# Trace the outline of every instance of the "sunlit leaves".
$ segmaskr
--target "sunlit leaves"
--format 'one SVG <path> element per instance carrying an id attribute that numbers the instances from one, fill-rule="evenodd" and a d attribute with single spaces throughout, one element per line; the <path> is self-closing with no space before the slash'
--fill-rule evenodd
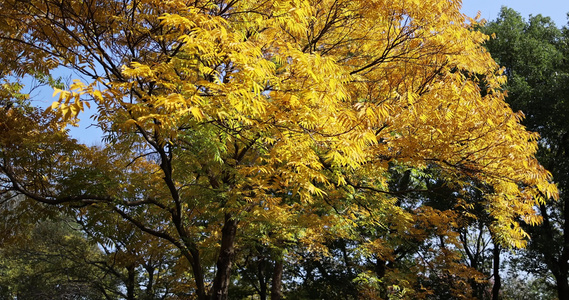
<path id="1" fill-rule="evenodd" d="M 107 143 L 100 149 L 77 148 L 76 160 L 62 165 L 59 177 L 44 180 L 56 183 L 52 195 L 61 190 L 105 211 L 115 213 L 141 230 L 171 243 L 192 267 L 197 297 L 205 300 L 207 280 L 218 275 L 204 276 L 202 271 L 231 266 L 235 247 L 252 235 L 262 247 L 274 249 L 281 256 L 292 247 L 302 247 L 314 256 L 328 255 L 327 242 L 340 238 L 353 240 L 364 259 L 378 253 L 387 260 L 406 239 L 425 240 L 433 234 L 456 243 L 454 211 L 437 211 L 419 202 L 406 207 L 400 199 L 416 190 L 426 190 L 433 179 L 426 170 L 436 170 L 437 178 L 461 191 L 478 181 L 492 188 L 482 201 L 495 221 L 493 228 L 504 244 L 522 246 L 526 235 L 516 224 L 519 217 L 538 223 L 531 206 L 557 193 L 549 174 L 535 161 L 536 137 L 519 124 L 521 115 L 513 113 L 504 101 L 502 72 L 480 44 L 488 38 L 467 25 L 456 1 L 235 1 L 215 3 L 204 1 L 70 1 L 63 4 L 32 0 L 34 5 L 25 21 L 10 19 L 42 44 L 30 58 L 46 56 L 71 69 L 91 79 L 73 82 L 67 90 L 55 90 L 60 98 L 49 108 L 61 118 L 50 120 L 56 127 L 75 120 L 90 102 L 97 106 L 96 122 L 105 132 Z M 411 275 L 394 271 L 385 275 L 396 287 L 413 285 Z M 456 253 L 450 251 L 435 257 L 445 269 Z M 83 199 L 85 191 L 99 190 L 97 199 Z M 3 27 L 2 35 L 14 34 L 11 27 Z M 18 46 L 27 45 L 27 36 L 20 36 Z M 402 182 L 391 183 L 402 172 Z M 7 6 L 15 13 L 19 6 Z"/>

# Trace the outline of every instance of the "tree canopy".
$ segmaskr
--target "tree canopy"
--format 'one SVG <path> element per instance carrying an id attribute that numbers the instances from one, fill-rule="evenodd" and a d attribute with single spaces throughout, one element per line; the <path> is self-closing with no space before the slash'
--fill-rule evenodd
<path id="1" fill-rule="evenodd" d="M 530 130 L 538 132 L 541 137 L 537 157 L 542 164 L 553 173 L 555 181 L 560 191 L 560 200 L 546 206 L 541 203 L 536 209 L 544 220 L 539 226 L 527 227 L 532 239 L 529 246 L 522 254 L 521 263 L 517 266 L 538 277 L 545 278 L 553 276 L 559 299 L 569 299 L 569 266 L 567 262 L 569 257 L 569 224 L 566 219 L 569 217 L 567 191 L 569 187 L 569 166 L 567 165 L 569 128 L 566 121 L 568 112 L 567 89 L 569 83 L 568 50 L 569 33 L 566 28 L 560 29 L 547 17 L 540 15 L 532 16 L 526 20 L 518 13 L 511 9 L 503 8 L 498 18 L 484 26 L 483 32 L 495 34 L 495 39 L 487 41 L 486 46 L 498 63 L 504 66 L 509 80 L 505 86 L 508 91 L 507 101 L 517 110 L 523 110 L 527 117 L 523 122 Z"/>
<path id="2" fill-rule="evenodd" d="M 259 1 L 3 0 L 0 7 L 0 57 L 3 80 L 0 119 L 0 180 L 2 196 L 8 199 L 18 194 L 41 203 L 58 206 L 81 221 L 102 240 L 128 241 L 127 231 L 141 237 L 132 247 L 150 251 L 176 252 L 168 266 L 179 271 L 176 280 L 178 297 L 227 299 L 231 287 L 246 294 L 248 288 L 239 285 L 249 278 L 260 297 L 280 298 L 305 276 L 305 282 L 328 276 L 346 276 L 354 286 L 349 295 L 371 298 L 406 294 L 417 298 L 435 293 L 428 278 L 447 276 L 451 295 L 467 294 L 467 280 L 484 280 L 470 268 L 458 264 L 459 229 L 468 218 L 475 219 L 472 209 L 479 206 L 488 215 L 491 234 L 504 246 L 525 246 L 527 235 L 519 221 L 537 225 L 541 219 L 533 208 L 558 195 L 550 174 L 536 161 L 537 137 L 520 124 L 523 114 L 513 112 L 504 100 L 502 71 L 481 44 L 489 37 L 473 29 L 457 1 Z M 26 106 L 14 82 L 27 76 L 42 76 L 64 68 L 78 77 L 64 88 L 54 88 L 59 98 L 46 112 Z M 96 108 L 95 121 L 105 134 L 101 146 L 87 147 L 70 138 L 64 129 L 77 121 L 86 105 Z M 444 205 L 430 205 L 424 193 L 447 190 Z M 477 190 L 485 191 L 479 198 L 467 197 Z M 326 258 L 344 254 L 343 262 Z M 310 262 L 295 271 L 295 262 Z M 348 268 L 337 271 L 339 262 Z"/>

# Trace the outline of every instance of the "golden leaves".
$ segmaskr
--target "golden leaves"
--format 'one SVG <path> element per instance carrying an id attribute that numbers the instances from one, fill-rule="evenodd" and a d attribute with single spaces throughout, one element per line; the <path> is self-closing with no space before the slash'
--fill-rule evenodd
<path id="1" fill-rule="evenodd" d="M 74 80 L 69 91 L 62 90 L 54 87 L 53 97 L 59 95 L 58 101 L 53 102 L 51 106 L 46 111 L 57 111 L 61 116 L 64 122 L 72 120 L 76 118 L 80 112 L 83 112 L 85 106 L 90 107 L 90 103 L 88 101 L 80 99 L 83 95 L 90 94 L 94 96 L 96 100 L 102 99 L 102 95 L 100 91 L 94 89 L 96 82 L 87 86 L 78 80 Z"/>
<path id="2" fill-rule="evenodd" d="M 412 223 L 417 221 L 441 235 L 452 236 L 453 214 L 422 206 L 416 219 L 396 202 L 399 191 L 390 190 L 390 166 L 399 165 L 424 171 L 427 167 L 439 169 L 441 178 L 463 187 L 478 181 L 493 188 L 484 201 L 495 220 L 495 231 L 506 242 L 521 246 L 525 235 L 514 221 L 520 216 L 532 224 L 539 221 L 531 207 L 557 194 L 549 174 L 535 161 L 536 137 L 518 124 L 522 115 L 514 114 L 504 101 L 500 88 L 504 81 L 501 71 L 480 44 L 488 37 L 471 30 L 460 13 L 457 1 L 354 1 L 292 1 L 231 1 L 227 10 L 211 2 L 194 5 L 180 1 L 142 1 L 137 8 L 127 7 L 135 16 L 109 16 L 111 25 L 97 23 L 94 29 L 113 34 L 96 36 L 107 43 L 91 40 L 78 44 L 89 35 L 65 36 L 65 31 L 57 31 L 65 45 L 56 47 L 65 53 L 60 63 L 75 67 L 96 69 L 88 74 L 99 74 L 92 62 L 98 62 L 107 75 L 91 83 L 74 82 L 67 91 L 55 90 L 60 98 L 49 107 L 66 121 L 73 121 L 90 101 L 97 103 L 99 124 L 115 139 L 108 146 L 111 153 L 127 153 L 157 158 L 131 161 L 142 169 L 132 169 L 132 174 L 152 173 L 150 195 L 181 202 L 188 225 L 202 217 L 203 223 L 220 224 L 221 214 L 235 212 L 246 223 L 286 230 L 282 238 L 298 240 L 314 251 L 325 251 L 326 237 L 354 237 L 357 228 L 388 226 L 400 237 L 407 233 L 417 235 L 427 234 Z M 390 252 L 385 237 L 374 236 L 365 247 L 387 258 Z M 203 245 L 214 247 L 219 236 L 219 225 L 211 226 Z M 170 170 L 173 184 L 167 188 L 160 183 Z M 183 200 L 168 198 L 167 189 L 179 191 Z M 196 236 L 203 229 L 188 226 Z M 138 185 L 145 185 L 143 177 L 137 178 Z M 161 169 L 169 161 L 174 167 Z"/>
<path id="3" fill-rule="evenodd" d="M 519 123 L 520 115 L 514 114 L 504 102 L 500 87 L 504 80 L 500 70 L 480 44 L 488 37 L 473 31 L 466 25 L 455 1 L 318 1 L 298 1 L 255 3 L 245 1 L 237 2 L 221 16 L 214 13 L 217 7 L 196 7 L 172 0 L 157 19 L 164 30 L 150 31 L 141 24 L 138 29 L 172 50 L 126 61 L 116 78 L 107 78 L 101 91 L 93 84 L 74 83 L 68 91 L 58 91 L 59 99 L 50 109 L 60 111 L 64 120 L 74 119 L 88 102 L 83 98 L 89 96 L 100 105 L 99 120 L 110 123 L 123 132 L 139 132 L 157 139 L 160 145 L 186 143 L 181 137 L 208 130 L 208 136 L 218 136 L 215 165 L 236 170 L 229 172 L 263 193 L 290 193 L 310 204 L 336 195 L 335 189 L 348 187 L 353 176 L 373 176 L 378 179 L 370 188 L 384 190 L 389 162 L 396 162 L 419 168 L 436 165 L 450 178 L 472 177 L 494 187 L 495 195 L 487 195 L 493 214 L 505 217 L 498 221 L 505 224 L 519 216 L 535 222 L 530 206 L 543 199 L 539 194 L 555 197 L 556 191 L 549 174 L 532 158 L 536 148 L 535 135 L 528 133 Z M 233 149 L 238 155 L 241 148 L 253 152 L 238 162 L 226 149 Z M 506 212 L 507 207 L 513 207 L 514 213 Z M 481 88 L 488 94 L 481 98 Z"/>
<path id="4" fill-rule="evenodd" d="M 129 66 L 123 66 L 122 74 L 129 78 L 143 77 L 153 79 L 155 78 L 155 74 L 151 68 L 147 65 L 144 65 L 140 63 L 136 62 L 132 62 Z"/>

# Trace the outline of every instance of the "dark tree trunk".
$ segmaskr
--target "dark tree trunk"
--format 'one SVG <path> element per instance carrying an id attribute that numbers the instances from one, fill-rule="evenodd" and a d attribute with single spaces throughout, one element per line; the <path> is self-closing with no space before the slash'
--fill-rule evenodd
<path id="1" fill-rule="evenodd" d="M 569 285 L 568 281 L 567 276 L 561 276 L 559 274 L 555 275 L 554 275 L 556 280 L 557 290 L 559 300 L 569 300 Z"/>
<path id="2" fill-rule="evenodd" d="M 217 272 L 213 284 L 211 298 L 213 300 L 228 300 L 228 290 L 230 282 L 231 269 L 234 255 L 235 254 L 234 245 L 237 229 L 238 221 L 232 218 L 230 214 L 225 214 L 225 223 L 222 229 L 221 246 L 217 264 Z"/>
<path id="3" fill-rule="evenodd" d="M 145 264 L 145 270 L 147 271 L 148 275 L 148 281 L 146 287 L 146 295 L 148 299 L 152 299 L 154 295 L 154 274 L 155 268 L 151 265 L 150 261 L 146 266 Z"/>
<path id="4" fill-rule="evenodd" d="M 559 201 L 563 201 L 563 221 L 564 219 L 563 228 L 563 244 L 560 257 L 557 263 L 559 270 L 559 275 L 555 277 L 556 281 L 559 300 L 569 300 L 569 283 L 568 281 L 569 271 L 569 207 L 566 196 L 565 194 Z M 569 151 L 565 150 L 565 159 L 569 159 Z M 564 140 L 567 141 L 568 135 L 567 132 L 564 136 Z M 549 223 L 549 218 L 547 219 L 548 223 Z M 564 145 L 567 145 L 566 141 Z"/>
<path id="5" fill-rule="evenodd" d="M 282 294 L 282 283 L 283 265 L 283 260 L 281 259 L 276 259 L 275 263 L 275 267 L 273 272 L 271 288 L 271 300 L 281 300 L 283 295 Z"/>
<path id="6" fill-rule="evenodd" d="M 557 292 L 559 300 L 569 300 L 569 284 L 568 280 L 569 270 L 569 265 L 567 261 L 569 257 L 569 223 L 567 220 L 569 213 L 567 204 L 563 209 L 565 223 L 563 224 L 564 228 L 563 236 L 564 244 L 561 249 L 552 248 L 547 248 L 547 244 L 555 245 L 554 230 L 549 214 L 545 205 L 541 203 L 540 208 L 541 215 L 543 218 L 543 223 L 540 225 L 543 232 L 539 237 L 543 251 L 542 252 L 549 269 L 555 277 Z"/>
<path id="7" fill-rule="evenodd" d="M 257 275 L 259 282 L 259 292 L 260 300 L 266 300 L 267 296 L 267 287 L 266 280 L 265 276 L 266 262 L 265 258 L 260 255 L 259 257 L 257 269 Z"/>
<path id="8" fill-rule="evenodd" d="M 500 298 L 500 294 L 499 294 L 501 286 L 500 265 L 500 255 L 501 251 L 499 246 L 496 241 L 494 241 L 493 258 L 493 272 L 494 282 L 492 290 L 492 300 L 499 300 Z"/>
<path id="9" fill-rule="evenodd" d="M 385 276 L 386 270 L 386 261 L 379 258 L 376 259 L 375 267 L 375 271 L 377 275 L 377 278 L 381 279 L 382 278 Z"/>
<path id="10" fill-rule="evenodd" d="M 196 285 L 196 289 L 198 300 L 207 300 L 207 297 L 205 289 L 205 281 L 203 271 L 201 267 L 200 254 L 198 250 L 194 247 L 189 250 L 189 254 L 186 255 L 186 257 L 190 262 L 192 266 L 192 270 L 195 280 Z"/>
<path id="11" fill-rule="evenodd" d="M 125 285 L 127 292 L 127 300 L 136 300 L 135 295 L 135 277 L 136 273 L 135 272 L 135 267 L 132 265 L 130 265 L 126 267 L 127 271 L 127 279 Z"/>

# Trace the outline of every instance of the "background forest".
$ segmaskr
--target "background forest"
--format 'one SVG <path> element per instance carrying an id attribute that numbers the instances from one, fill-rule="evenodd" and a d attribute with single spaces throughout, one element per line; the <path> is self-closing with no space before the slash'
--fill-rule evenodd
<path id="1" fill-rule="evenodd" d="M 495 299 L 569 299 L 569 200 L 566 193 L 569 183 L 569 28 L 558 28 L 549 18 L 539 15 L 525 19 L 515 11 L 504 7 L 496 19 L 482 24 L 465 19 L 455 1 L 291 1 L 146 1 L 2 0 L 0 6 L 0 78 L 0 232 L 0 299 Z M 93 118 L 104 134 L 99 146 L 80 145 L 66 131 L 90 104 L 98 111 Z M 30 79 L 55 90 L 59 100 L 46 110 L 33 107 L 24 86 Z M 68 82 L 59 74 L 70 69 L 79 80 Z"/>

